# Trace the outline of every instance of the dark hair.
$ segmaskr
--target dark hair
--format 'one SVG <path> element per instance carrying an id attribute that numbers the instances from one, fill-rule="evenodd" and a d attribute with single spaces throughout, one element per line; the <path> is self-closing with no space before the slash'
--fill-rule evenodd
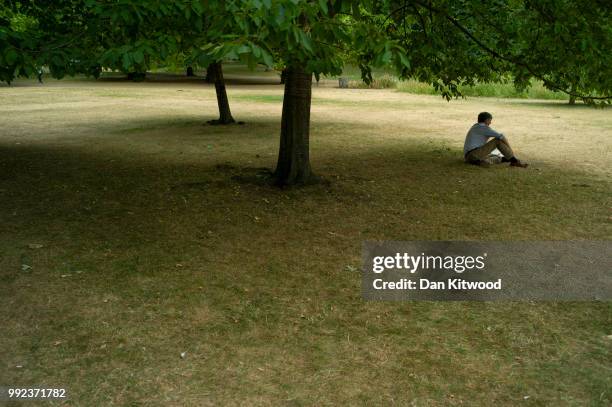
<path id="1" fill-rule="evenodd" d="M 490 113 L 486 112 L 482 112 L 478 114 L 478 119 L 477 117 L 478 123 L 482 123 L 489 119 L 492 119 L 492 115 Z"/>

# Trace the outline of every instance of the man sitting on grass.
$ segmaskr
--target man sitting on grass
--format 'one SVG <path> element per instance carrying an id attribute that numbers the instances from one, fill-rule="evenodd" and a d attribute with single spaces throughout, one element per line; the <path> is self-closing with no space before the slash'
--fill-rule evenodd
<path id="1" fill-rule="evenodd" d="M 528 166 L 528 164 L 523 163 L 516 158 L 512 150 L 506 137 L 502 134 L 497 132 L 490 127 L 492 116 L 489 112 L 483 112 L 478 115 L 478 122 L 471 127 L 466 136 L 464 147 L 464 155 L 466 163 L 488 167 L 489 163 L 486 159 L 496 147 L 503 155 L 502 162 L 510 162 L 510 166 L 524 168 Z M 488 138 L 493 139 L 487 142 Z"/>

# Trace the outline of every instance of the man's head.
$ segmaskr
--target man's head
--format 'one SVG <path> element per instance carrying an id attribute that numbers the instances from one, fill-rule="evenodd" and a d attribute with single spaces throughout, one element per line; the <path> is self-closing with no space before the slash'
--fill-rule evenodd
<path id="1" fill-rule="evenodd" d="M 490 125 L 493 117 L 490 113 L 486 112 L 482 112 L 478 114 L 478 118 L 477 119 L 478 123 L 482 123 L 488 126 Z"/>

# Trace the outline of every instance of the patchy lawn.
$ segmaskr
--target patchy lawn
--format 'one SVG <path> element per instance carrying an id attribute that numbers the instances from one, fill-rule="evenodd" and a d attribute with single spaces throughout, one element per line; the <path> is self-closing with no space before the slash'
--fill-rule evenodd
<path id="1" fill-rule="evenodd" d="M 336 89 L 323 84 L 313 90 L 311 157 L 314 171 L 330 183 L 294 190 L 278 190 L 258 181 L 261 168 L 273 169 L 278 149 L 282 88 L 277 85 L 228 86 L 234 117 L 247 123 L 223 128 L 203 124 L 217 115 L 214 88 L 194 81 L 136 83 L 108 81 L 50 81 L 43 86 L 30 82 L 0 88 L 0 295 L 2 330 L 0 334 L 0 385 L 67 387 L 70 405 L 516 405 L 610 405 L 612 398 L 612 308 L 609 303 L 367 303 L 361 300 L 360 275 L 361 242 L 367 239 L 410 240 L 485 240 L 608 239 L 612 238 L 612 118 L 610 110 L 567 105 L 563 102 L 481 98 L 447 102 L 436 96 L 412 95 L 389 90 Z M 532 165 L 526 170 L 497 166 L 488 170 L 462 164 L 461 151 L 465 132 L 482 109 L 494 113 L 493 126 L 507 135 L 520 157 Z"/>

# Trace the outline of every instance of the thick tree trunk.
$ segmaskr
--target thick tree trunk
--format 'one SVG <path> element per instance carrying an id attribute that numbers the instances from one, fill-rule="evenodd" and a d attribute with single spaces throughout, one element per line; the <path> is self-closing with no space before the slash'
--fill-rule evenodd
<path id="1" fill-rule="evenodd" d="M 222 69 L 222 64 L 218 62 L 210 65 L 208 69 L 214 78 L 215 87 L 219 111 L 220 116 L 218 120 L 213 120 L 208 123 L 213 124 L 217 124 L 222 125 L 235 123 L 230 110 Z"/>
<path id="2" fill-rule="evenodd" d="M 571 105 L 575 105 L 576 103 L 576 97 L 572 95 L 570 95 L 569 98 L 569 104 Z M 573 84 L 570 88 L 571 93 L 577 93 L 576 86 L 574 85 Z"/>
<path id="3" fill-rule="evenodd" d="M 312 74 L 304 71 L 303 67 L 294 66 L 287 68 L 282 112 L 280 145 L 277 165 L 274 175 L 276 185 L 284 186 L 313 183 L 315 178 L 311 171 L 309 159 L 309 133 L 311 98 Z"/>
<path id="4" fill-rule="evenodd" d="M 285 68 L 281 71 L 280 82 L 281 84 L 285 84 L 286 80 L 287 72 L 287 68 Z"/>

